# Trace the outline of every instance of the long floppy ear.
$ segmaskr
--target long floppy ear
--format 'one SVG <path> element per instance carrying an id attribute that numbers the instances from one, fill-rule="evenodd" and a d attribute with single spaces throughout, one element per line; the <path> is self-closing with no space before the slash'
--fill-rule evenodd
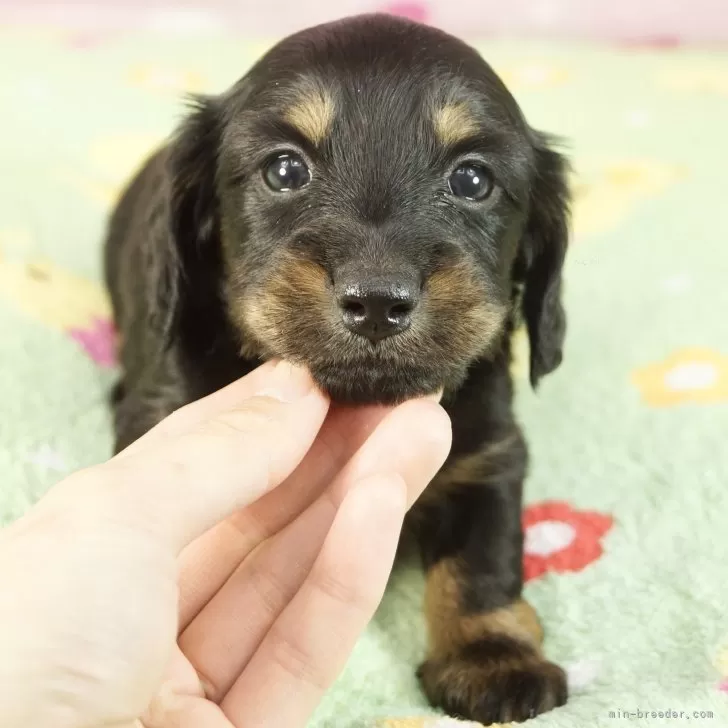
<path id="1" fill-rule="evenodd" d="M 570 196 L 568 182 L 569 165 L 565 157 L 553 149 L 551 138 L 536 132 L 534 145 L 535 157 L 535 172 L 531 187 L 528 218 L 516 266 L 517 276 L 522 284 L 522 312 L 527 328 L 530 345 L 530 380 L 534 389 L 543 376 L 555 370 L 561 362 L 566 328 L 566 317 L 561 298 L 562 278 L 561 274 L 568 244 L 570 215 Z"/>
<path id="2" fill-rule="evenodd" d="M 220 134 L 220 117 L 217 99 L 194 97 L 190 101 L 191 110 L 169 145 L 166 169 L 168 184 L 168 203 L 165 240 L 155 251 L 151 261 L 151 293 L 150 310 L 166 347 L 175 339 L 183 307 L 194 305 L 191 296 L 201 297 L 207 294 L 205 279 L 209 278 L 219 254 L 216 238 L 219 230 L 219 209 L 216 186 L 216 173 Z"/>

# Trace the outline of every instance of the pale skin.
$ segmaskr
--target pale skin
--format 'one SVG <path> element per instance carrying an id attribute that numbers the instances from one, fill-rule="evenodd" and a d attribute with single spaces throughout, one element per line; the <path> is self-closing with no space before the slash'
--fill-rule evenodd
<path id="1" fill-rule="evenodd" d="M 415 400 L 396 407 L 333 408 L 303 370 L 284 363 L 269 363 L 224 389 L 176 412 L 114 459 L 68 477 L 19 520 L 0 533 L 0 725 L 7 728 L 303 728 L 340 671 L 382 597 L 406 511 L 444 462 L 451 440 L 449 419 L 436 401 Z"/>

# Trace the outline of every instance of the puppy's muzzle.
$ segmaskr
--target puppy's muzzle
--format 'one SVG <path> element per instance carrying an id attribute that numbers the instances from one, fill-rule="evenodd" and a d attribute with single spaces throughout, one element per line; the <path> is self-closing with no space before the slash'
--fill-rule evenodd
<path id="1" fill-rule="evenodd" d="M 353 333 L 376 343 L 388 337 L 402 333 L 409 328 L 419 302 L 419 286 L 413 278 L 398 276 L 379 276 L 363 280 L 347 279 L 337 281 L 335 288 L 337 301 L 344 325 Z"/>

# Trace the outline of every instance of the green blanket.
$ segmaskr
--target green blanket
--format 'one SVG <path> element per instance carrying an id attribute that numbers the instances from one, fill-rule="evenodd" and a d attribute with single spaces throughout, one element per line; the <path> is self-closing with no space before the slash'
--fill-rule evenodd
<path id="1" fill-rule="evenodd" d="M 520 365 L 518 406 L 534 454 L 525 512 L 527 593 L 544 618 L 548 654 L 569 669 L 572 696 L 567 706 L 535 720 L 533 726 L 728 726 L 728 284 L 728 140 L 728 54 L 678 50 L 662 52 L 491 42 L 481 48 L 508 82 L 533 124 L 567 137 L 576 163 L 575 235 L 566 273 L 570 328 L 563 367 L 545 381 L 538 396 L 529 391 Z M 182 91 L 221 91 L 250 65 L 264 48 L 228 38 L 165 39 L 148 36 L 78 39 L 50 29 L 0 34 L 0 520 L 12 521 L 63 474 L 109 456 L 112 435 L 105 400 L 114 375 L 108 305 L 99 284 L 100 250 L 105 215 L 123 183 L 144 156 L 180 119 Z M 316 728 L 451 726 L 426 706 L 413 673 L 423 653 L 422 576 L 406 565 L 394 576 L 387 596 L 340 680 L 311 723 Z"/>

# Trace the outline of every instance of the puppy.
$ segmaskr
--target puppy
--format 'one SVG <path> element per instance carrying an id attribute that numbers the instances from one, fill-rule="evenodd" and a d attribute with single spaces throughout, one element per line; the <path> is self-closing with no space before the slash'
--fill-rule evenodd
<path id="1" fill-rule="evenodd" d="M 418 673 L 429 701 L 451 714 L 486 723 L 524 720 L 563 704 L 568 696 L 564 672 L 541 653 L 542 630 L 535 612 L 522 597 L 521 494 L 528 452 L 512 410 L 513 387 L 509 372 L 511 332 L 523 321 L 530 339 L 530 377 L 533 385 L 560 364 L 565 328 L 560 276 L 567 246 L 568 214 L 567 164 L 545 136 L 529 127 L 505 86 L 472 48 L 438 30 L 387 16 L 362 16 L 306 30 L 282 41 L 230 90 L 218 97 L 199 99 L 172 141 L 148 162 L 126 191 L 111 219 L 106 250 L 107 278 L 120 337 L 122 377 L 113 394 L 117 451 L 122 449 L 178 407 L 222 387 L 274 356 L 302 363 L 334 400 L 351 403 L 393 403 L 444 388 L 444 404 L 453 421 L 454 440 L 450 458 L 410 514 L 427 574 L 428 654 Z"/>

